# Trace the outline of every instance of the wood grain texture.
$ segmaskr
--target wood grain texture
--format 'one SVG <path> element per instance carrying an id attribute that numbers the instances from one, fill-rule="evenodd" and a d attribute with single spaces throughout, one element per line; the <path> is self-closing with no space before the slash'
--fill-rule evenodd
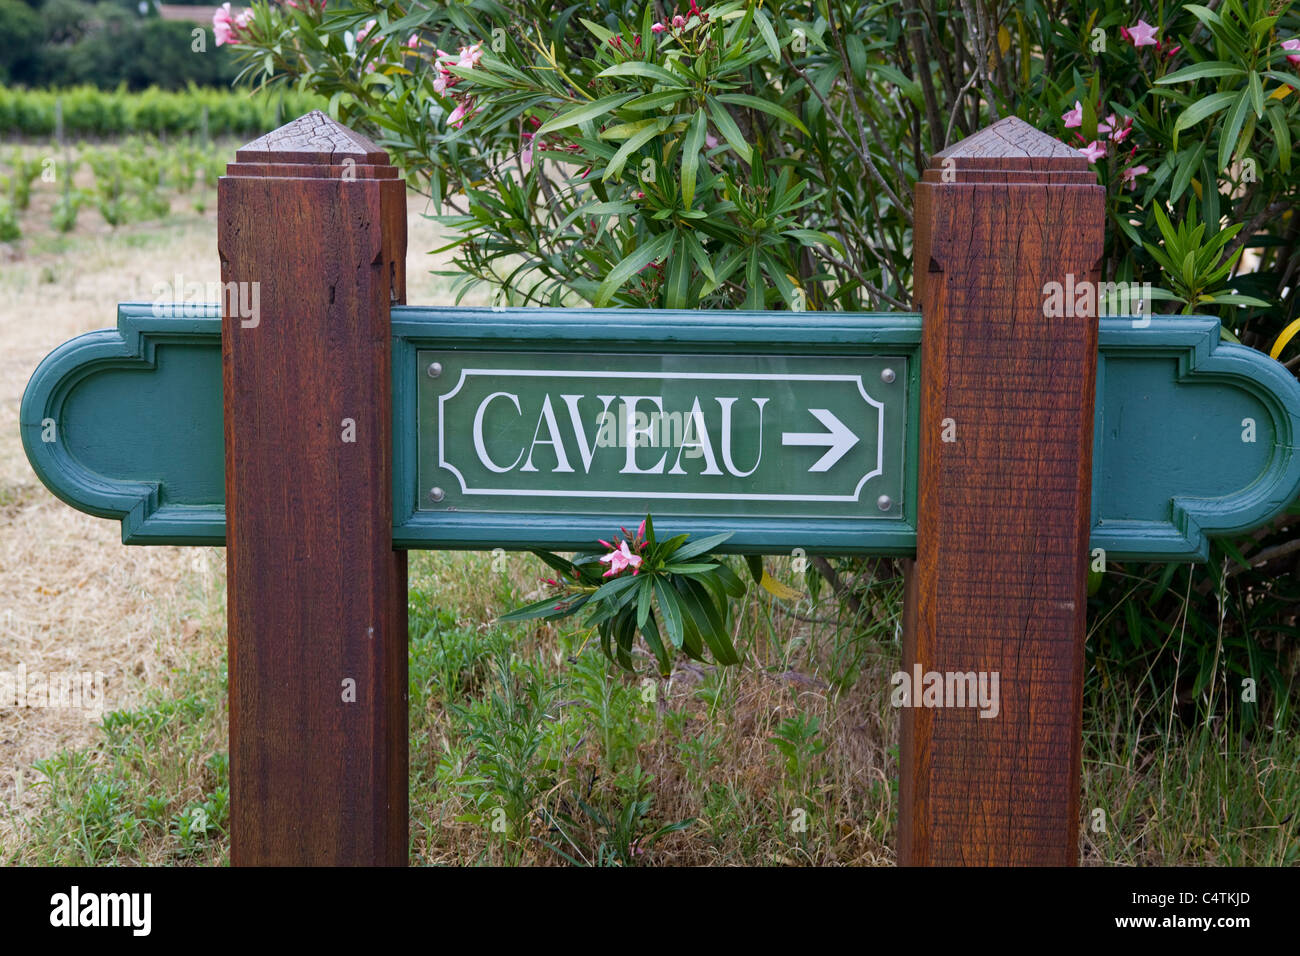
<path id="1" fill-rule="evenodd" d="M 406 557 L 392 548 L 390 304 L 404 299 L 405 191 L 382 150 L 316 111 L 242 148 L 217 189 L 222 282 L 258 282 L 261 313 L 255 326 L 224 309 L 222 343 L 226 468 L 232 864 L 241 865 L 405 864 L 407 859 L 407 686 Z M 344 419 L 355 421 L 355 442 L 343 441 Z M 355 702 L 344 702 L 345 680 L 355 681 Z"/>
<path id="2" fill-rule="evenodd" d="M 1082 680 L 1093 419 L 1098 327 L 1096 316 L 1051 320 L 1043 316 L 1044 285 L 1073 275 L 1095 282 L 1104 239 L 1104 192 L 1080 154 L 1015 118 L 1005 119 L 935 156 L 916 191 L 915 294 L 923 314 L 917 558 L 907 571 L 902 669 L 919 663 L 923 672 L 997 672 L 1001 713 L 990 720 L 971 707 L 901 709 L 899 859 L 905 865 L 1075 865 L 1078 855 Z M 956 442 L 942 441 L 944 419 L 954 420 Z"/>

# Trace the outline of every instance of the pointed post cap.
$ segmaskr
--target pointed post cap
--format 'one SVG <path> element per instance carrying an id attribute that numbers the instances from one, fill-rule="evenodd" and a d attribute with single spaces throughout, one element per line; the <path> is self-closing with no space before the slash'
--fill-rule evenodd
<path id="1" fill-rule="evenodd" d="M 1097 185 L 1096 175 L 1082 154 L 1054 137 L 1042 132 L 1015 116 L 1008 116 L 935 154 L 923 176 L 923 182 L 938 184 L 1022 183 Z"/>
<path id="2" fill-rule="evenodd" d="M 227 165 L 227 175 L 300 178 L 378 179 L 397 178 L 398 171 L 390 165 L 387 153 L 366 137 L 340 124 L 319 110 L 314 110 L 258 138 L 238 149 L 235 162 Z"/>

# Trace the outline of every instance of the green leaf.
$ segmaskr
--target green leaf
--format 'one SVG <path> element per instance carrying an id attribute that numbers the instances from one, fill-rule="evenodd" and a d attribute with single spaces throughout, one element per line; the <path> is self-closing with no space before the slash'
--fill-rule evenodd
<path id="1" fill-rule="evenodd" d="M 660 91 L 640 96 L 624 104 L 621 108 L 625 110 L 644 111 L 660 108 L 674 104 L 681 100 L 686 94 L 686 90 L 679 89 L 667 91 Z"/>
<path id="2" fill-rule="evenodd" d="M 573 563 L 552 553 L 537 549 L 530 549 L 532 553 L 538 557 L 549 566 L 560 573 L 565 576 L 576 575 L 577 571 Z"/>
<path id="3" fill-rule="evenodd" d="M 592 594 L 591 599 L 595 601 L 603 601 L 617 596 L 638 582 L 638 577 L 630 574 L 626 574 L 614 578 L 605 583 Z"/>
<path id="4" fill-rule="evenodd" d="M 746 265 L 746 278 L 747 292 L 743 308 L 752 311 L 761 311 L 765 309 L 765 287 L 761 282 L 761 270 L 759 260 L 759 249 L 756 245 L 750 247 Z"/>
<path id="5" fill-rule="evenodd" d="M 546 134 L 593 120 L 606 115 L 637 95 L 636 93 L 621 93 L 605 97 L 590 103 L 584 104 L 551 118 L 536 131 L 534 138 L 535 142 Z"/>
<path id="6" fill-rule="evenodd" d="M 867 63 L 865 68 L 878 74 L 900 89 L 916 106 L 924 106 L 924 94 L 920 83 L 914 80 L 910 80 L 898 68 L 885 64 L 877 64 Z"/>
<path id="7" fill-rule="evenodd" d="M 602 650 L 607 659 L 611 661 L 615 660 L 611 643 L 611 628 L 608 621 L 600 626 L 599 631 L 601 639 Z"/>
<path id="8" fill-rule="evenodd" d="M 655 591 L 660 611 L 663 616 L 668 632 L 670 642 L 677 648 L 683 648 L 684 635 L 681 609 L 674 592 L 668 586 L 663 578 L 656 576 L 654 580 Z"/>
<path id="9" fill-rule="evenodd" d="M 585 18 L 579 18 L 579 20 L 597 39 L 602 46 L 607 45 L 614 34 L 609 30 Z"/>
<path id="10" fill-rule="evenodd" d="M 639 60 L 629 60 L 612 65 L 596 75 L 596 79 L 611 77 L 620 77 L 635 76 L 656 81 L 675 87 L 684 87 L 685 83 L 679 76 L 659 65 Z"/>
<path id="11" fill-rule="evenodd" d="M 1174 146 L 1177 147 L 1177 137 L 1179 132 L 1226 108 L 1240 97 L 1246 94 L 1230 93 L 1217 93 L 1206 97 L 1191 105 L 1181 114 L 1174 127 Z"/>
<path id="12" fill-rule="evenodd" d="M 731 597 L 743 597 L 747 589 L 743 581 L 725 564 L 719 563 L 716 575 L 724 591 Z"/>
<path id="13" fill-rule="evenodd" d="M 755 584 L 761 583 L 764 572 L 762 556 L 748 554 L 744 556 L 749 571 Z"/>
<path id="14" fill-rule="evenodd" d="M 754 13 L 754 23 L 767 46 L 773 60 L 780 64 L 781 59 L 779 43 L 774 30 L 765 12 L 757 8 Z"/>
<path id="15" fill-rule="evenodd" d="M 1218 160 L 1218 167 L 1221 171 L 1227 169 L 1233 153 L 1238 144 L 1241 130 L 1250 102 L 1250 94 L 1248 90 L 1243 90 L 1237 97 L 1236 103 L 1229 114 L 1228 119 L 1220 138 Z M 1207 183 L 1205 188 L 1214 188 L 1212 183 Z"/>
<path id="16" fill-rule="evenodd" d="M 611 159 L 602 177 L 602 183 L 620 175 L 628 158 L 638 149 L 652 138 L 661 133 L 667 124 L 667 118 L 647 122 L 647 126 L 628 138 Z"/>
<path id="17" fill-rule="evenodd" d="M 1182 8 L 1191 13 L 1207 26 L 1211 26 L 1220 25 L 1222 21 L 1217 13 L 1203 6 L 1195 4 L 1187 4 Z"/>
<path id="18" fill-rule="evenodd" d="M 746 164 L 750 164 L 752 160 L 752 150 L 734 120 L 723 105 L 717 102 L 714 97 L 710 96 L 705 98 L 709 115 L 727 142 Z"/>
<path id="19" fill-rule="evenodd" d="M 445 64 L 444 68 L 452 74 L 462 79 L 470 80 L 475 87 L 485 87 L 489 89 L 510 89 L 514 85 L 509 81 L 495 75 L 489 71 L 489 64 L 484 64 L 484 68 L 476 69 L 461 67 L 454 64 Z"/>
<path id="20" fill-rule="evenodd" d="M 673 561 L 681 561 L 709 551 L 733 536 L 735 532 L 725 532 L 704 537 L 691 542 L 673 554 Z"/>
<path id="21" fill-rule="evenodd" d="M 601 131 L 598 135 L 601 140 L 625 140 L 640 131 L 656 125 L 656 118 L 649 118 L 609 127 Z"/>
<path id="22" fill-rule="evenodd" d="M 659 664 L 659 675 L 666 678 L 671 675 L 672 668 L 672 662 L 670 654 L 662 639 L 656 620 L 653 613 L 638 625 L 643 637 Z"/>
<path id="23" fill-rule="evenodd" d="M 630 671 L 634 670 L 633 662 L 630 651 L 636 631 L 635 623 L 630 614 L 619 619 L 613 623 L 617 653 L 617 661 L 624 670 Z"/>
<path id="24" fill-rule="evenodd" d="M 669 256 L 668 272 L 663 289 L 665 298 L 665 306 L 669 309 L 685 309 L 689 307 L 690 264 L 691 260 L 684 247 L 684 242 L 678 240 Z"/>
<path id="25" fill-rule="evenodd" d="M 709 282 L 716 284 L 717 279 L 706 251 L 703 246 L 693 232 L 687 231 L 684 235 L 687 247 L 693 260 Z"/>
<path id="26" fill-rule="evenodd" d="M 1258 73 L 1253 71 L 1249 75 L 1249 90 L 1252 106 L 1257 118 L 1263 118 L 1265 105 L 1264 100 L 1262 84 Z"/>
<path id="27" fill-rule="evenodd" d="M 721 94 L 716 97 L 722 102 L 746 107 L 758 110 L 774 116 L 793 126 L 807 135 L 808 131 L 802 122 L 789 110 L 777 104 L 746 94 Z"/>
<path id="28" fill-rule="evenodd" d="M 683 546 L 690 536 L 686 533 L 682 533 L 671 538 L 661 544 L 659 555 L 661 559 L 665 560 L 674 557 L 676 551 Z"/>
<path id="29" fill-rule="evenodd" d="M 845 250 L 840 240 L 827 233 L 815 230 L 798 228 L 785 230 L 781 234 L 798 240 L 805 245 L 824 245 L 834 249 L 844 254 Z"/>
<path id="30" fill-rule="evenodd" d="M 1241 67 L 1224 61 L 1207 61 L 1186 67 L 1166 75 L 1157 81 L 1157 85 L 1166 85 L 1194 80 L 1206 77 L 1229 76 L 1237 76 L 1246 73 Z"/>
<path id="31" fill-rule="evenodd" d="M 604 307 L 623 283 L 655 260 L 667 254 L 671 246 L 674 232 L 666 232 L 647 243 L 640 245 L 611 269 L 597 291 L 593 303 L 596 308 Z"/>
<path id="32" fill-rule="evenodd" d="M 1182 261 L 1180 273 L 1182 280 L 1188 289 L 1194 288 L 1196 284 L 1195 253 L 1189 250 Z"/>
<path id="33" fill-rule="evenodd" d="M 653 580 L 649 575 L 640 578 L 639 585 L 637 611 L 637 627 L 643 627 L 649 614 L 653 587 Z"/>
<path id="34" fill-rule="evenodd" d="M 683 146 L 681 176 L 683 206 L 689 210 L 693 204 L 696 186 L 697 168 L 700 157 L 700 150 L 705 140 L 707 129 L 707 121 L 705 113 L 697 112 L 689 125 Z"/>
<path id="35" fill-rule="evenodd" d="M 1291 141 L 1289 128 L 1286 121 L 1284 111 L 1280 108 L 1269 108 L 1266 113 L 1278 149 L 1280 166 L 1284 173 L 1289 173 L 1291 165 Z"/>
<path id="36" fill-rule="evenodd" d="M 575 207 L 555 228 L 554 233 L 559 235 L 580 216 L 603 217 L 630 215 L 636 212 L 637 208 L 634 204 L 625 202 L 593 202 Z"/>
<path id="37" fill-rule="evenodd" d="M 1261 308 L 1268 308 L 1272 306 L 1270 302 L 1251 296 L 1234 293 L 1220 293 L 1207 297 L 1202 297 L 1202 301 L 1218 304 L 1243 305 L 1253 306 Z"/>
<path id="38" fill-rule="evenodd" d="M 717 663 L 723 665 L 731 665 L 739 663 L 739 657 L 716 607 L 708 593 L 700 583 L 687 579 L 681 583 L 686 593 L 683 597 L 683 602 L 692 617 L 697 629 L 708 645 Z"/>
<path id="39" fill-rule="evenodd" d="M 1205 144 L 1201 141 L 1195 147 L 1182 151 L 1182 158 L 1179 162 L 1177 171 L 1172 183 L 1169 200 L 1172 203 L 1177 201 L 1190 183 L 1191 179 L 1199 164 L 1204 154 Z"/>
<path id="40" fill-rule="evenodd" d="M 557 596 L 553 596 L 526 605 L 497 618 L 498 623 L 510 623 L 539 618 L 555 618 L 567 616 L 578 610 L 588 602 L 582 599 L 576 600 L 571 599 L 565 600 Z M 581 595 L 584 599 L 589 596 Z"/>

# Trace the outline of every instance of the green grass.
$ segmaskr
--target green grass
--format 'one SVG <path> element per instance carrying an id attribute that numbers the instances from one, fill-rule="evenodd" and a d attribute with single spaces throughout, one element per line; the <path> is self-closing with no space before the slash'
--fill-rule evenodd
<path id="1" fill-rule="evenodd" d="M 509 555 L 503 568 L 487 554 L 412 553 L 410 610 L 411 862 L 416 864 L 659 865 L 688 864 L 886 864 L 892 862 L 897 803 L 896 715 L 887 704 L 888 675 L 899 666 L 896 627 L 902 590 L 892 577 L 876 583 L 874 620 L 809 626 L 776 611 L 766 593 L 750 594 L 738 612 L 742 667 L 679 669 L 670 683 L 614 670 L 580 625 L 497 626 L 494 615 L 521 602 L 544 570 L 528 556 Z M 1300 804 L 1300 735 L 1293 707 L 1284 723 L 1247 732 L 1227 718 L 1186 720 L 1142 682 L 1118 683 L 1093 669 L 1086 688 L 1082 860 L 1102 864 L 1295 865 L 1300 859 L 1293 808 Z M 228 858 L 224 664 L 210 652 L 134 711 L 107 714 L 98 746 L 58 754 L 32 768 L 43 798 L 35 813 L 16 824 L 20 845 L 3 848 L 6 862 L 29 864 L 225 863 Z M 768 561 L 779 579 L 794 582 L 788 559 Z M 219 627 L 203 632 L 206 641 L 221 642 Z M 1104 812 L 1104 830 L 1094 829 L 1097 808 Z"/>
<path id="2" fill-rule="evenodd" d="M 15 823 L 22 845 L 5 848 L 6 864 L 41 865 L 167 864 L 172 863 L 222 864 L 228 862 L 228 757 L 225 745 L 225 681 L 222 667 L 203 665 L 177 673 L 171 695 L 154 691 L 145 705 L 135 710 L 110 712 L 103 718 L 101 744 L 90 750 L 61 752 L 31 767 L 27 784 L 43 794 L 43 802 L 36 816 Z"/>

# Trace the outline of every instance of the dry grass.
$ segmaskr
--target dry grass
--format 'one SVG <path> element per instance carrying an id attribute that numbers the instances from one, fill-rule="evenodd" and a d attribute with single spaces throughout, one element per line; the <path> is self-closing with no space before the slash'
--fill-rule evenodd
<path id="1" fill-rule="evenodd" d="M 50 674 L 103 672 L 103 712 L 137 707 L 150 689 L 167 690 L 177 668 L 216 663 L 224 649 L 224 549 L 122 546 L 118 523 L 80 514 L 49 494 L 27 465 L 17 427 L 0 428 L 0 671 Z M 90 207 L 83 208 L 76 232 L 64 238 L 48 224 L 55 188 L 36 183 L 21 242 L 0 245 L 0 420 L 15 424 L 24 387 L 37 364 L 55 347 L 78 334 L 115 325 L 118 302 L 150 301 L 154 284 L 182 276 L 185 283 L 219 281 L 215 211 L 199 215 L 178 199 L 169 220 L 109 228 Z M 14 841 L 13 817 L 31 813 L 40 800 L 30 765 L 63 750 L 91 747 L 100 737 L 96 715 L 84 709 L 0 707 L 0 808 L 0 848 Z M 437 227 L 420 216 L 427 206 L 420 197 L 412 196 L 408 215 L 411 253 L 408 260 L 410 302 L 451 302 L 446 281 L 429 276 L 430 262 L 424 251 L 440 243 Z"/>
<path id="2" fill-rule="evenodd" d="M 505 573 L 493 573 L 488 556 L 421 553 L 412 562 L 412 860 L 422 863 L 460 865 L 488 862 L 554 866 L 565 861 L 549 844 L 557 844 L 575 859 L 591 859 L 592 849 L 611 837 L 579 811 L 578 798 L 611 813 L 646 794 L 654 798 L 643 833 L 667 823 L 693 818 L 690 829 L 668 835 L 638 861 L 655 865 L 892 865 L 896 809 L 897 717 L 885 695 L 864 693 L 862 688 L 884 686 L 897 666 L 896 620 L 812 626 L 775 612 L 773 599 L 755 588 L 738 609 L 735 629 L 747 659 L 735 669 L 680 662 L 668 682 L 648 681 L 650 661 L 640 649 L 641 674 L 632 677 L 607 666 L 588 634 L 572 622 L 512 626 L 504 632 L 491 621 L 504 608 L 529 599 L 544 568 L 528 555 L 510 556 Z M 554 695 L 536 716 L 545 736 L 531 778 L 537 805 L 528 822 L 529 837 L 505 846 L 483 817 L 482 806 L 499 806 L 499 791 L 472 782 L 480 772 L 466 738 L 480 722 L 499 740 L 514 727 L 482 703 L 501 690 L 494 665 L 508 658 L 516 688 L 554 684 Z M 802 748 L 807 765 L 793 775 L 772 742 L 785 719 L 817 718 L 816 749 Z M 768 566 L 782 581 L 795 582 L 789 559 L 768 559 Z M 577 825 L 563 824 L 583 853 L 565 843 L 556 820 L 566 815 Z M 881 603 L 889 608 L 898 602 L 898 582 L 891 583 Z M 638 773 L 654 782 L 639 789 L 633 781 Z M 648 685 L 655 689 L 653 704 L 642 696 Z"/>

